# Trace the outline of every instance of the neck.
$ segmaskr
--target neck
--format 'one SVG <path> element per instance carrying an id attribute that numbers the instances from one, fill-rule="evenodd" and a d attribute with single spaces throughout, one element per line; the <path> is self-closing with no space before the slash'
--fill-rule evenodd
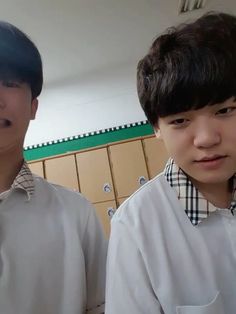
<path id="1" fill-rule="evenodd" d="M 0 193 L 10 189 L 11 186 L 13 182 L 20 170 L 22 166 L 23 160 L 23 156 L 22 151 L 18 153 L 14 152 L 0 152 L 0 171 L 1 175 L 0 178 Z"/>
<path id="2" fill-rule="evenodd" d="M 193 183 L 195 186 L 207 200 L 215 206 L 221 208 L 227 208 L 230 206 L 232 198 L 232 184 L 231 180 L 228 181 L 223 183 L 213 184 L 205 184 L 205 185 L 194 182 Z"/>

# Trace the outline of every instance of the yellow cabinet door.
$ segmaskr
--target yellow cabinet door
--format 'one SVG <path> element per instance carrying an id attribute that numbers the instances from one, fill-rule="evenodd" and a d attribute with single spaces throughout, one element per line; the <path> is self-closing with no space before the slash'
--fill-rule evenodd
<path id="1" fill-rule="evenodd" d="M 105 232 L 106 236 L 109 237 L 110 233 L 110 223 L 111 219 L 114 214 L 116 210 L 116 204 L 114 200 L 112 201 L 110 201 L 98 203 L 93 204 L 94 208 L 95 207 L 97 214 L 97 215 L 101 222 Z"/>
<path id="2" fill-rule="evenodd" d="M 130 195 L 148 180 L 148 176 L 144 154 L 142 146 L 141 140 L 137 140 L 124 143 L 112 145 L 109 148 L 112 169 L 114 182 L 117 195 L 118 198 L 126 197 Z"/>
<path id="3" fill-rule="evenodd" d="M 76 158 L 79 176 L 80 186 L 81 193 L 84 195 L 93 203 L 111 200 L 115 198 L 110 168 L 108 156 L 106 148 L 102 148 L 79 153 L 76 154 Z"/>
<path id="4" fill-rule="evenodd" d="M 166 149 L 162 140 L 155 138 L 157 137 L 151 137 L 153 138 L 148 138 L 143 140 L 145 156 L 146 156 L 147 165 L 150 178 L 150 179 L 154 177 L 159 173 L 162 172 L 168 159 L 168 155 Z"/>
<path id="5" fill-rule="evenodd" d="M 125 198 L 121 198 L 117 199 L 117 206 L 120 207 L 123 202 L 127 199 L 128 199 L 126 196 Z"/>
<path id="6" fill-rule="evenodd" d="M 29 169 L 30 167 L 31 172 L 39 176 L 44 177 L 44 175 L 43 162 L 41 161 L 37 162 L 28 163 Z"/>
<path id="7" fill-rule="evenodd" d="M 69 155 L 67 156 L 59 157 L 51 159 L 45 160 L 45 171 L 46 179 L 50 182 L 58 184 L 69 188 L 74 190 L 78 190 L 79 189 L 77 173 L 75 160 L 75 156 L 73 155 Z"/>

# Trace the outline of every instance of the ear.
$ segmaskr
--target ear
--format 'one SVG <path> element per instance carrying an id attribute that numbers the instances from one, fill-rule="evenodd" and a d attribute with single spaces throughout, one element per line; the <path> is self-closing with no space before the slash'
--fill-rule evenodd
<path id="1" fill-rule="evenodd" d="M 159 139 L 161 139 L 162 138 L 160 129 L 156 126 L 154 126 L 154 128 L 155 136 Z"/>
<path id="2" fill-rule="evenodd" d="M 38 99 L 36 98 L 32 100 L 31 105 L 31 120 L 34 120 L 35 118 L 38 107 Z"/>

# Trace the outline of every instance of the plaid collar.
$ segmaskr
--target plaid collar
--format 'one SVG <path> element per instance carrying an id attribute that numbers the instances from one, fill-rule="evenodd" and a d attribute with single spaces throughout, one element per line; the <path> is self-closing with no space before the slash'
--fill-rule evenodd
<path id="1" fill-rule="evenodd" d="M 35 188 L 34 181 L 32 173 L 29 168 L 26 162 L 24 160 L 24 162 L 21 169 L 15 179 L 11 187 L 11 190 L 16 189 L 20 189 L 24 190 L 27 194 L 28 199 L 29 201 L 31 197 L 34 193 Z"/>
<path id="2" fill-rule="evenodd" d="M 209 202 L 204 197 L 195 187 L 183 171 L 183 170 L 176 165 L 173 159 L 169 159 L 164 170 L 164 174 L 171 187 L 173 187 L 176 191 L 179 199 L 188 217 L 193 225 L 198 225 L 204 219 L 208 217 L 213 212 L 219 209 Z M 231 204 L 229 208 L 233 215 L 233 210 L 236 209 L 236 176 L 234 176 L 233 186 L 232 200 Z"/>

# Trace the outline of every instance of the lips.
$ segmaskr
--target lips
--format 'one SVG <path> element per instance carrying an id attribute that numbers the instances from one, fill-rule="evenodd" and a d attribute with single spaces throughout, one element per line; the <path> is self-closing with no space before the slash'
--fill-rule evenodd
<path id="1" fill-rule="evenodd" d="M 226 157 L 226 155 L 214 155 L 210 156 L 207 156 L 201 159 L 195 161 L 198 162 L 202 163 L 206 162 L 209 162 L 221 159 Z"/>
<path id="2" fill-rule="evenodd" d="M 1 118 L 0 119 L 0 128 L 6 128 L 10 126 L 11 126 L 11 121 L 7 119 Z"/>
<path id="3" fill-rule="evenodd" d="M 212 171 L 219 170 L 224 164 L 224 163 L 228 156 L 226 155 L 213 155 L 209 156 L 206 156 L 200 159 L 194 161 L 195 165 L 201 169 L 201 170 L 208 171 Z"/>

